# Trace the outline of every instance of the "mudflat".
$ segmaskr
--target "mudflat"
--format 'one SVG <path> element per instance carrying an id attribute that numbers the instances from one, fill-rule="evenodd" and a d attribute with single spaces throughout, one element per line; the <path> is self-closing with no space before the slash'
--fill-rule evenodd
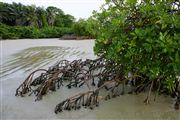
<path id="1" fill-rule="evenodd" d="M 72 60 L 81 58 L 84 59 L 93 59 L 97 57 L 93 53 L 94 40 L 70 40 L 48 39 L 23 39 L 21 40 L 12 40 L 0 41 L 1 47 L 1 55 L 0 57 L 1 61 L 0 68 L 1 66 L 0 75 L 0 98 L 1 102 L 0 107 L 1 119 L 5 120 L 6 119 L 46 119 L 144 119 L 163 119 L 178 120 L 180 117 L 180 111 L 174 110 L 173 106 L 173 102 L 172 98 L 164 96 L 158 96 L 155 102 L 153 101 L 154 97 L 153 93 L 151 97 L 150 105 L 146 105 L 142 102 L 146 97 L 146 93 L 142 93 L 137 95 L 132 95 L 126 94 L 117 98 L 112 99 L 107 101 L 100 102 L 100 106 L 92 110 L 83 108 L 79 110 L 75 111 L 65 111 L 57 115 L 54 113 L 54 109 L 57 104 L 66 98 L 83 91 L 88 89 L 84 87 L 68 89 L 65 86 L 55 92 L 51 92 L 44 96 L 42 100 L 35 102 L 35 96 L 17 97 L 15 95 L 15 91 L 17 87 L 21 84 L 31 71 L 40 68 L 47 68 L 58 61 L 64 59 Z"/>

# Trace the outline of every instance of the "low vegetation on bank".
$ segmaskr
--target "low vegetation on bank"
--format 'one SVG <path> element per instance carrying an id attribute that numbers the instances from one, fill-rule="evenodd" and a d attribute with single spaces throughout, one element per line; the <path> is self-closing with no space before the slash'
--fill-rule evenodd
<path id="1" fill-rule="evenodd" d="M 37 28 L 29 26 L 8 26 L 4 24 L 0 24 L 0 35 L 2 39 L 16 39 L 31 38 L 35 39 L 36 38 L 58 38 L 64 35 L 65 34 L 70 34 L 72 33 L 72 29 L 70 28 L 64 27 L 60 27 L 52 26 L 41 28 Z"/>

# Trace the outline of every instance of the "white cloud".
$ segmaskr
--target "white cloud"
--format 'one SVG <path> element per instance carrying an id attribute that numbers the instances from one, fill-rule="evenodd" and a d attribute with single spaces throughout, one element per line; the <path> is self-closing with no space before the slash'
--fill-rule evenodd
<path id="1" fill-rule="evenodd" d="M 10 3 L 14 2 L 19 3 L 19 2 L 23 4 L 28 5 L 35 4 L 37 6 L 44 6 L 45 8 L 49 6 L 54 6 L 59 8 L 63 10 L 66 14 L 70 14 L 76 17 L 77 19 L 82 18 L 88 18 L 91 14 L 93 10 L 99 10 L 99 8 L 104 2 L 104 0 L 0 0 L 3 2 Z"/>

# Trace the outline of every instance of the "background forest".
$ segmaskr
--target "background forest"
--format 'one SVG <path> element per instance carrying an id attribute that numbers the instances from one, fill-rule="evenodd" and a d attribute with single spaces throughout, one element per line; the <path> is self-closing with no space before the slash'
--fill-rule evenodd
<path id="1" fill-rule="evenodd" d="M 85 20 L 81 19 L 78 21 L 75 20 L 74 16 L 67 14 L 64 13 L 61 9 L 51 6 L 45 9 L 46 8 L 41 7 L 37 7 L 33 5 L 26 6 L 20 3 L 11 3 L 13 4 L 4 3 L 0 2 L 0 38 L 3 39 L 9 39 L 30 38 L 57 38 L 62 36 L 66 34 L 74 34 L 84 36 L 91 36 L 87 29 L 87 23 Z"/>

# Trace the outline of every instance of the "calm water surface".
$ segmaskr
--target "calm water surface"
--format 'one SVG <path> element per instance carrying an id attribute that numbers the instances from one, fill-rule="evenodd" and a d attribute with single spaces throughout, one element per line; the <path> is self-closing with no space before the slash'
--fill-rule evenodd
<path id="1" fill-rule="evenodd" d="M 94 59 L 93 50 L 94 40 L 74 41 L 69 41 L 54 39 L 41 39 L 35 40 L 14 40 L 1 41 L 1 57 L 0 72 L 1 94 L 1 102 L 0 106 L 1 110 L 1 119 L 38 119 L 143 119 L 157 119 L 180 120 L 180 111 L 174 110 L 173 107 L 173 99 L 169 97 L 165 96 L 158 96 L 155 102 L 153 101 L 154 95 L 152 94 L 150 105 L 146 105 L 142 102 L 146 97 L 146 92 L 138 95 L 130 95 L 126 94 L 122 96 L 106 101 L 101 101 L 100 106 L 92 110 L 82 108 L 81 110 L 73 111 L 69 112 L 65 111 L 59 114 L 58 115 L 54 114 L 54 108 L 58 103 L 74 94 L 81 92 L 88 89 L 85 87 L 68 89 L 64 87 L 60 89 L 55 92 L 50 93 L 43 97 L 43 100 L 34 103 L 35 96 L 28 96 L 23 98 L 14 96 L 16 88 L 19 86 L 29 73 L 36 69 L 41 68 L 47 68 L 55 63 L 60 60 L 65 59 L 72 60 L 80 58 L 84 59 L 89 58 Z"/>

